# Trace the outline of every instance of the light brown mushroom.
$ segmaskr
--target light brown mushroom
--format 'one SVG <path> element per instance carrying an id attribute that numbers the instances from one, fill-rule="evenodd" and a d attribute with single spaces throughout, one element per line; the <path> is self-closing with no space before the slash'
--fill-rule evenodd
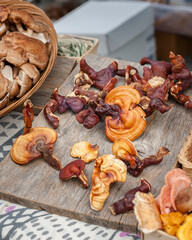
<path id="1" fill-rule="evenodd" d="M 116 160 L 114 155 L 108 155 L 102 156 L 96 159 L 94 166 L 92 177 L 92 187 L 90 196 L 90 200 L 91 208 L 97 211 L 103 210 L 102 209 L 104 204 L 109 195 L 109 190 L 110 184 L 116 181 L 123 182 L 127 181 L 126 180 L 127 172 L 127 168 L 123 161 L 117 159 Z"/>
<path id="2" fill-rule="evenodd" d="M 1 5 L 0 8 L 0 22 L 5 22 L 3 21 L 7 20 L 8 16 L 10 12 L 10 9 L 5 5 Z"/>
<path id="3" fill-rule="evenodd" d="M 2 70 L 1 68 L 1 72 L 4 77 L 5 78 L 9 80 L 9 85 L 8 90 L 10 99 L 12 99 L 19 94 L 20 89 L 18 84 L 16 80 L 14 79 L 13 78 L 13 71 L 11 66 L 7 65 L 6 64 Z"/>
<path id="4" fill-rule="evenodd" d="M 4 108 L 9 102 L 9 94 L 8 92 L 2 100 L 0 100 L 0 109 Z"/>
<path id="5" fill-rule="evenodd" d="M 76 158 L 74 157 L 80 158 L 86 163 L 87 163 L 96 159 L 98 155 L 99 151 L 99 147 L 96 143 L 96 145 L 92 145 L 88 142 L 86 141 L 81 141 L 73 145 L 70 152 L 72 157 Z"/>
<path id="6" fill-rule="evenodd" d="M 147 234 L 155 231 L 159 229 L 163 229 L 163 226 L 160 217 L 160 213 L 155 200 L 152 194 L 150 193 L 137 192 L 133 201 L 134 205 L 134 212 L 137 219 L 139 225 L 138 227 L 142 232 Z"/>
<path id="7" fill-rule="evenodd" d="M 0 23 L 0 36 L 1 36 L 6 33 L 8 29 L 8 25 L 4 23 Z"/>
<path id="8" fill-rule="evenodd" d="M 16 66 L 20 66 L 27 62 L 25 57 L 27 57 L 29 62 L 34 65 L 41 70 L 45 69 L 47 65 L 48 61 L 48 53 L 47 46 L 41 41 L 37 39 L 31 38 L 20 33 L 16 32 L 11 32 L 3 36 L 2 40 L 2 44 L 0 44 L 0 51 L 3 47 L 5 48 L 3 54 L 0 54 L 0 57 L 6 57 L 6 60 Z M 17 55 L 19 55 L 20 59 L 22 55 L 23 59 L 23 63 L 21 60 L 21 64 L 19 64 L 17 58 Z M 11 58 L 9 54 L 13 55 L 14 53 L 15 51 L 15 59 Z"/>
<path id="9" fill-rule="evenodd" d="M 33 84 L 32 85 L 32 81 L 29 77 L 24 71 L 20 70 L 19 73 L 19 74 L 16 78 L 17 82 L 20 86 L 20 91 L 18 95 L 16 96 L 19 98 L 23 96 L 30 88 L 31 90 L 31 88 Z"/>
<path id="10" fill-rule="evenodd" d="M 40 26 L 34 21 L 33 16 L 29 13 L 25 11 L 21 10 L 13 9 L 12 8 L 8 17 L 9 22 L 11 23 L 15 23 L 16 25 L 17 30 L 20 32 L 25 33 L 29 36 L 32 36 L 34 30 L 36 32 L 41 32 L 42 30 Z M 23 25 L 24 25 L 27 30 L 24 30 Z"/>
<path id="11" fill-rule="evenodd" d="M 23 70 L 33 81 L 33 85 L 37 83 L 36 82 L 39 80 L 40 76 L 40 73 L 38 69 L 37 70 L 36 66 L 30 63 L 26 63 L 24 64 L 20 67 L 22 71 Z"/>
<path id="12" fill-rule="evenodd" d="M 3 98 L 8 91 L 9 84 L 9 80 L 5 78 L 1 72 L 0 73 L 0 99 Z"/>
<path id="13" fill-rule="evenodd" d="M 8 46 L 6 58 L 7 62 L 8 62 L 16 66 L 20 66 L 27 62 L 28 60 L 28 58 L 24 49 L 20 47 L 16 47 L 16 46 L 13 48 Z"/>
<path id="14" fill-rule="evenodd" d="M 188 186 L 190 187 L 184 189 L 180 192 L 179 193 L 176 198 L 175 202 L 176 208 L 177 210 L 183 213 L 187 213 L 191 211 L 192 209 L 192 186 Z"/>

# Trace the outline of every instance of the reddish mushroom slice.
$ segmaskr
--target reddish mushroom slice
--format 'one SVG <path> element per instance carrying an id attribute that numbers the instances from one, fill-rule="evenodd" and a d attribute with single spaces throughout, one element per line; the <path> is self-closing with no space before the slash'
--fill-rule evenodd
<path id="1" fill-rule="evenodd" d="M 66 165 L 63 169 L 61 169 L 59 176 L 59 178 L 63 180 L 67 180 L 73 177 L 76 177 L 80 179 L 83 188 L 87 188 L 88 186 L 88 180 L 86 176 L 83 171 L 83 170 L 85 167 L 85 162 L 83 160 L 77 159 L 79 160 L 75 160 Z"/>
<path id="2" fill-rule="evenodd" d="M 19 136 L 14 143 L 11 149 L 11 157 L 14 162 L 21 164 L 26 164 L 31 161 L 35 159 L 37 159 L 41 157 L 46 161 L 53 167 L 58 170 L 62 169 L 61 168 L 61 164 L 57 158 L 53 155 L 54 143 L 56 142 L 57 138 L 57 132 L 54 130 L 50 128 L 42 127 L 38 127 L 30 129 L 29 133 Z"/>

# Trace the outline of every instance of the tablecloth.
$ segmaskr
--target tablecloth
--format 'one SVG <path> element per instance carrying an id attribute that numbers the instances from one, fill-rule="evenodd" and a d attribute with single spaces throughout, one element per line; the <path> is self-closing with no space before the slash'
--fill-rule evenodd
<path id="1" fill-rule="evenodd" d="M 26 240 L 30 239 L 37 240 L 58 240 L 62 239 L 69 240 L 95 240 L 139 240 L 141 239 L 140 235 L 133 234 L 103 227 L 98 225 L 90 224 L 79 221 L 65 217 L 49 213 L 45 211 L 39 210 L 30 209 L 17 204 L 11 203 L 0 199 L 0 240 Z M 0 118 L 0 163 L 11 149 L 12 145 L 17 137 L 21 134 L 24 126 L 22 113 L 17 112 L 13 111 L 4 117 Z"/>

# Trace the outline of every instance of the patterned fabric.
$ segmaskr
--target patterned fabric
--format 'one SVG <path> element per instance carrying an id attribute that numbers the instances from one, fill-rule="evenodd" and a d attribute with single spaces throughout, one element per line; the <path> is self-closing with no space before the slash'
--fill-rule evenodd
<path id="1" fill-rule="evenodd" d="M 141 239 L 140 235 L 136 235 L 128 233 L 91 224 L 86 223 L 54 214 L 50 214 L 44 211 L 30 209 L 16 204 L 13 204 L 3 200 L 0 200 L 0 240 L 31 240 L 29 239 L 38 240 L 77 240 L 75 239 L 82 240 L 139 240 Z M 17 137 L 22 133 L 23 129 L 23 118 L 21 113 L 16 112 L 12 112 L 4 117 L 0 119 L 0 163 L 10 150 L 12 145 Z"/>

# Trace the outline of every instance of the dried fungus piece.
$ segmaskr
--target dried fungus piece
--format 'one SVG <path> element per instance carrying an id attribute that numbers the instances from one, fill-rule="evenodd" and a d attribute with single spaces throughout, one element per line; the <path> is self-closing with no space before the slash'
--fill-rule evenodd
<path id="1" fill-rule="evenodd" d="M 160 217 L 160 213 L 155 200 L 152 194 L 150 193 L 146 194 L 148 193 L 137 192 L 133 201 L 134 205 L 134 212 L 138 222 L 139 226 L 138 228 L 144 233 L 150 233 L 160 229 L 163 229 L 163 226 Z"/>
<path id="2" fill-rule="evenodd" d="M 118 214 L 127 212 L 133 210 L 134 205 L 133 202 L 133 201 L 135 197 L 136 192 L 144 192 L 146 193 L 150 191 L 151 187 L 151 186 L 146 180 L 142 178 L 141 181 L 140 186 L 137 187 L 130 190 L 125 194 L 124 198 L 123 198 L 112 204 L 109 208 L 112 214 L 116 215 Z"/>
<path id="3" fill-rule="evenodd" d="M 87 63 L 85 59 L 81 59 L 80 64 L 80 68 L 83 73 L 87 74 L 93 83 L 93 87 L 94 86 L 101 90 L 105 90 L 104 89 L 109 92 L 110 90 L 114 88 L 115 84 L 117 83 L 117 79 L 113 77 L 115 76 L 118 69 L 118 65 L 116 61 L 113 61 L 108 67 L 97 72 L 90 67 Z"/>
<path id="4" fill-rule="evenodd" d="M 112 147 L 112 152 L 115 157 L 124 161 L 128 162 L 131 168 L 136 168 L 135 158 L 132 156 L 138 156 L 137 151 L 133 143 L 128 139 L 121 138 L 116 140 L 115 140 Z"/>
<path id="5" fill-rule="evenodd" d="M 82 141 L 73 145 L 70 152 L 72 157 L 76 158 L 76 157 L 81 159 L 82 160 L 86 163 L 87 163 L 96 159 L 98 155 L 99 151 L 99 146 L 97 144 L 93 145 L 86 141 Z"/>
<path id="6" fill-rule="evenodd" d="M 102 209 L 104 204 L 109 195 L 109 190 L 110 184 L 116 181 L 123 182 L 127 181 L 126 180 L 127 172 L 126 165 L 120 160 L 119 159 L 115 159 L 115 155 L 106 155 L 100 157 L 96 159 L 94 166 L 92 177 L 92 187 L 90 196 L 90 200 L 91 208 L 97 211 L 103 210 Z"/>
<path id="7" fill-rule="evenodd" d="M 57 158 L 53 155 L 54 145 L 52 145 L 56 142 L 57 138 L 57 132 L 54 130 L 50 128 L 42 127 L 37 127 L 30 129 L 30 130 L 27 134 L 19 136 L 14 143 L 11 149 L 11 157 L 13 161 L 19 164 L 26 164 L 31 161 L 42 157 L 49 164 L 56 169 L 59 170 L 61 169 L 61 164 Z"/>
<path id="8" fill-rule="evenodd" d="M 105 103 L 113 105 L 114 104 L 119 106 L 120 108 L 120 113 L 118 117 L 114 118 L 110 117 L 112 116 L 107 116 L 105 119 L 105 133 L 108 139 L 113 142 L 117 139 L 120 138 L 127 138 L 132 141 L 139 137 L 143 132 L 146 126 L 145 114 L 143 110 L 138 106 L 137 105 L 140 101 L 140 95 L 138 91 L 129 86 L 119 86 L 112 90 L 108 93 L 105 99 Z"/>
<path id="9" fill-rule="evenodd" d="M 179 227 L 184 221 L 186 217 L 187 216 L 179 212 L 172 212 L 168 214 L 161 214 L 160 217 L 162 221 L 164 229 L 167 233 L 173 236 L 176 236 L 177 231 Z"/>
<path id="10" fill-rule="evenodd" d="M 65 180 L 71 179 L 72 177 L 76 177 L 81 181 L 83 189 L 88 187 L 88 181 L 86 176 L 83 171 L 85 167 L 85 162 L 83 160 L 77 159 L 79 160 L 75 160 L 66 165 L 65 167 L 61 169 L 59 176 L 60 179 Z"/>
<path id="11" fill-rule="evenodd" d="M 176 234 L 176 236 L 177 236 L 179 240 L 191 240 L 192 236 L 192 214 L 191 214 L 187 216 L 184 222 L 179 228 Z"/>

